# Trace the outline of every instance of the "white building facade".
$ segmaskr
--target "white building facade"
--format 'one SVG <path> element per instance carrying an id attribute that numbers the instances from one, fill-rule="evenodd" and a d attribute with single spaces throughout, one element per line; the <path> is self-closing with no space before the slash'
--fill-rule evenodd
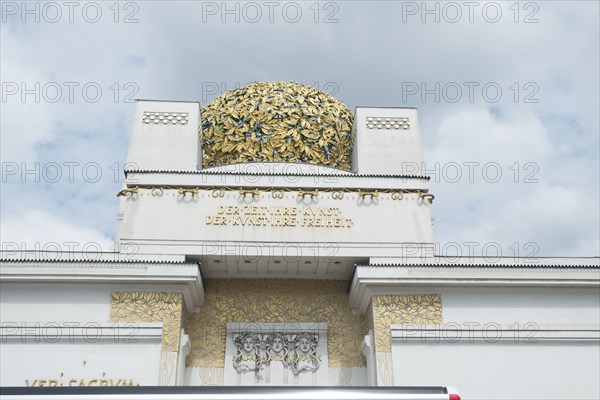
<path id="1" fill-rule="evenodd" d="M 121 252 L 92 254 L 3 252 L 0 266 L 1 386 L 235 385 L 318 386 L 454 386 L 466 398 L 594 399 L 600 397 L 600 271 L 599 258 L 550 258 L 524 259 L 443 258 L 435 255 L 431 213 L 436 201 L 419 169 L 423 161 L 416 109 L 360 107 L 353 113 L 330 96 L 297 84 L 276 82 L 255 84 L 226 93 L 204 108 L 193 102 L 137 101 L 123 188 L 119 195 L 116 238 Z"/>

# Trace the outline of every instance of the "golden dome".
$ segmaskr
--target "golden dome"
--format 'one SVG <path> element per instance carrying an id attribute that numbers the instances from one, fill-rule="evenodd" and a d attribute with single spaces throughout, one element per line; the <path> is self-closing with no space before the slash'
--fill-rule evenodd
<path id="1" fill-rule="evenodd" d="M 331 96 L 314 88 L 290 82 L 260 82 L 226 92 L 201 109 L 201 132 L 204 168 L 243 162 L 298 162 L 316 164 L 349 170 L 354 140 L 352 130 L 353 116 L 348 107 Z"/>

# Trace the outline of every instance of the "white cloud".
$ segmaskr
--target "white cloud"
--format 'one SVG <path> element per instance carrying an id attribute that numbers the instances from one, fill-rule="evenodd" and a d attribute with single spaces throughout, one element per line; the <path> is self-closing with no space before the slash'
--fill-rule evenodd
<path id="1" fill-rule="evenodd" d="M 600 234 L 597 229 L 598 225 L 597 189 L 588 189 L 595 182 L 587 181 L 585 185 L 576 185 L 574 180 L 555 179 L 554 170 L 561 167 L 554 164 L 556 154 L 547 131 L 540 120 L 530 116 L 520 116 L 498 119 L 485 108 L 472 108 L 443 118 L 439 130 L 439 141 L 432 150 L 426 153 L 427 164 L 432 176 L 431 188 L 436 197 L 433 210 L 436 217 L 436 239 L 441 243 L 456 242 L 460 244 L 479 241 L 479 252 L 485 243 L 497 243 L 503 248 L 503 254 L 512 256 L 515 242 L 522 251 L 527 243 L 534 243 L 538 255 L 595 255 L 599 253 Z M 459 178 L 456 171 L 462 174 Z"/>
<path id="2" fill-rule="evenodd" d="M 333 24 L 320 23 L 332 8 L 321 9 L 320 22 L 315 24 L 312 3 L 302 3 L 303 19 L 297 24 L 285 23 L 279 8 L 272 24 L 264 18 L 259 23 L 235 22 L 230 14 L 225 24 L 220 13 L 202 21 L 202 3 L 173 3 L 157 1 L 136 3 L 138 23 L 124 24 L 121 19 L 132 9 L 122 10 L 118 24 L 108 3 L 102 3 L 104 18 L 97 24 L 84 23 L 78 13 L 76 23 L 21 23 L 18 15 L 0 26 L 2 82 L 79 82 L 76 100 L 55 103 L 12 100 L 1 103 L 1 161 L 33 162 L 96 161 L 108 168 L 116 162 L 123 166 L 132 105 L 123 102 L 125 82 L 134 82 L 138 87 L 135 98 L 203 100 L 203 82 L 217 83 L 226 89 L 255 80 L 292 80 L 308 84 L 334 82 L 339 89 L 335 95 L 349 105 L 418 106 L 427 164 L 471 161 L 500 163 L 504 179 L 491 185 L 480 177 L 473 183 L 432 182 L 438 240 L 538 241 L 544 255 L 598 254 L 598 189 L 599 27 L 597 2 L 538 2 L 537 23 L 523 24 L 522 19 L 529 10 L 521 10 L 520 23 L 513 23 L 512 2 L 502 2 L 503 20 L 495 25 L 482 20 L 480 7 L 472 24 L 466 20 L 466 9 L 460 22 L 422 22 L 419 14 L 403 22 L 401 2 L 338 2 Z M 33 187 L 10 181 L 3 189 L 1 215 L 6 221 L 34 222 L 28 216 L 41 214 L 60 219 L 53 222 L 74 229 L 81 225 L 92 232 L 112 232 L 115 182 Z M 429 86 L 451 82 L 497 82 L 503 89 L 503 97 L 496 105 L 483 100 L 479 89 L 473 104 L 464 98 L 456 104 L 413 96 L 403 105 L 403 82 L 424 82 Z M 97 104 L 83 101 L 80 89 L 87 81 L 100 83 L 104 97 Z M 536 103 L 523 103 L 526 82 L 537 84 Z M 536 164 L 538 183 L 525 184 L 521 181 L 534 170 L 525 168 L 527 161 Z M 36 236 L 41 242 L 55 241 L 55 231 L 42 229 Z M 44 212 L 34 208 L 41 191 L 46 199 Z M 521 92 L 516 103 L 511 88 L 516 81 Z M 519 162 L 519 183 L 514 183 L 514 163 Z M 115 81 L 120 87 L 119 102 L 113 100 Z M 24 235 L 27 230 L 15 223 L 9 226 Z M 78 215 L 71 223 L 67 216 Z"/>
<path id="3" fill-rule="evenodd" d="M 92 252 L 100 250 L 110 251 L 114 243 L 111 239 L 88 227 L 80 226 L 76 217 L 71 221 L 60 218 L 47 211 L 30 209 L 18 214 L 7 217 L 0 225 L 0 233 L 2 244 L 2 250 L 9 251 L 35 250 L 48 251 L 85 251 Z"/>

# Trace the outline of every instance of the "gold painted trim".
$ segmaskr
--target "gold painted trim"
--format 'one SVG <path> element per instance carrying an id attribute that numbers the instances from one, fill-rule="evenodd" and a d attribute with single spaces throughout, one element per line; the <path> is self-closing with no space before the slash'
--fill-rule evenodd
<path id="1" fill-rule="evenodd" d="M 179 187 L 147 185 L 138 185 L 131 188 L 121 190 L 116 196 L 131 196 L 139 194 L 141 190 L 149 190 L 151 195 L 161 197 L 167 191 L 176 191 L 179 195 L 185 197 L 187 193 L 194 197 L 199 195 L 201 191 L 208 191 L 212 197 L 224 197 L 225 192 L 238 192 L 241 197 L 251 195 L 252 197 L 259 196 L 263 193 L 271 193 L 271 197 L 282 200 L 284 192 L 296 193 L 298 197 L 304 198 L 306 196 L 313 198 L 318 196 L 322 193 L 329 193 L 334 200 L 342 199 L 345 193 L 357 193 L 357 198 L 364 199 L 365 197 L 376 198 L 383 198 L 382 194 L 390 194 L 390 199 L 395 200 L 403 200 L 405 194 L 417 194 L 418 198 L 431 204 L 434 198 L 433 194 L 417 189 L 375 189 L 371 191 L 367 191 L 359 188 L 331 188 L 308 190 L 304 188 L 277 187 L 259 188 L 250 189 L 241 187 L 213 186 Z"/>

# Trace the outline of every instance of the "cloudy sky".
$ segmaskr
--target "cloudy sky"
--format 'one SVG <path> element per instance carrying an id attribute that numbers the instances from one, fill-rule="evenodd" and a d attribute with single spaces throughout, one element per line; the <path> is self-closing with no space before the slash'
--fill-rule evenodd
<path id="1" fill-rule="evenodd" d="M 98 243 L 107 250 L 113 241 L 117 203 L 116 193 L 121 187 L 133 109 L 132 98 L 190 100 L 205 104 L 224 91 L 255 81 L 287 80 L 315 86 L 339 98 L 353 109 L 357 106 L 417 106 L 434 203 L 434 226 L 440 254 L 467 253 L 473 245 L 478 256 L 486 244 L 498 244 L 506 256 L 535 254 L 541 256 L 594 256 L 599 254 L 599 86 L 599 1 L 561 1 L 507 2 L 312 1 L 230 2 L 190 1 L 2 2 L 1 44 L 1 240 L 3 249 L 18 247 L 43 248 L 55 242 L 65 251 L 71 242 Z"/>

